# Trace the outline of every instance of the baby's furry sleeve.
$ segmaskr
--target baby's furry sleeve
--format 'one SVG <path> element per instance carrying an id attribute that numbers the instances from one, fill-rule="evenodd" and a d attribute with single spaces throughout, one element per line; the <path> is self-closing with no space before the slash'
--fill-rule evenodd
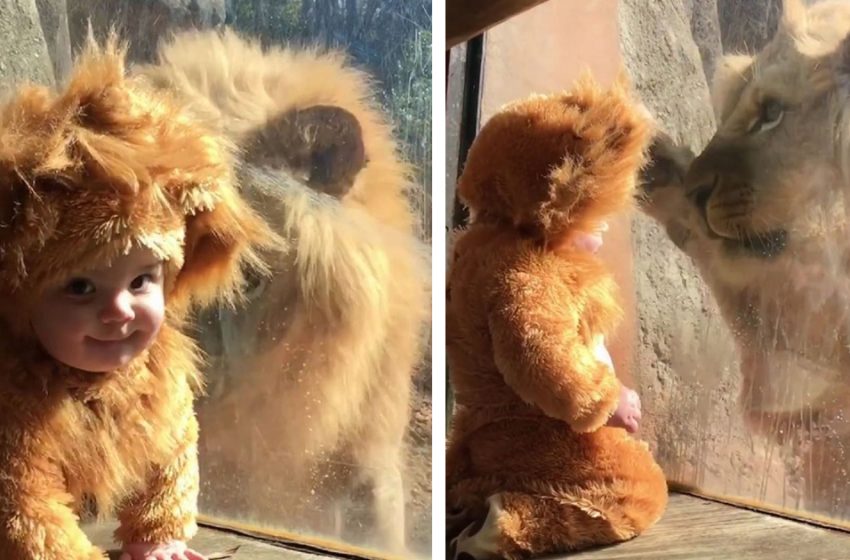
<path id="1" fill-rule="evenodd" d="M 103 552 L 92 545 L 79 526 L 77 516 L 72 509 L 73 498 L 66 490 L 62 471 L 56 464 L 47 458 L 38 433 L 14 426 L 12 422 L 6 422 L 0 429 L 0 527 L 0 558 L 22 560 L 100 560 L 104 558 Z M 7 420 L 13 415 L 0 406 L 0 417 Z"/>
<path id="2" fill-rule="evenodd" d="M 144 490 L 131 497 L 123 504 L 118 513 L 120 525 L 115 534 L 117 540 L 123 543 L 167 543 L 174 540 L 188 541 L 196 532 L 197 501 L 199 490 L 199 477 L 197 453 L 198 423 L 189 399 L 189 405 L 175 411 L 175 422 L 178 445 L 168 463 L 154 465 Z"/>
<path id="3" fill-rule="evenodd" d="M 493 294 L 488 318 L 495 362 L 505 381 L 523 400 L 538 407 L 549 416 L 563 420 L 578 432 L 592 431 L 604 425 L 618 405 L 621 386 L 612 369 L 595 356 L 589 337 L 603 333 L 579 332 L 595 321 L 581 315 L 588 312 L 588 294 L 582 294 L 578 283 L 570 278 L 570 271 L 559 264 L 557 258 L 545 254 L 528 258 L 497 281 Z"/>

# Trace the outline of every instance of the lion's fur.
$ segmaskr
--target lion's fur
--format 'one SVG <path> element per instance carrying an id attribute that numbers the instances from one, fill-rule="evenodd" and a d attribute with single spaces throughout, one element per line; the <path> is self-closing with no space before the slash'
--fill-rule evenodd
<path id="1" fill-rule="evenodd" d="M 171 97 L 125 75 L 124 51 L 112 37 L 103 48 L 89 41 L 67 86 L 56 93 L 40 86 L 23 86 L 0 109 L 0 384 L 0 557 L 21 560 L 95 559 L 103 557 L 79 529 L 76 516 L 85 496 L 95 497 L 100 513 L 116 511 L 122 524 L 115 535 L 123 542 L 160 542 L 189 538 L 194 533 L 198 479 L 196 451 L 197 427 L 192 401 L 202 385 L 197 347 L 181 331 L 194 304 L 234 300 L 242 282 L 242 265 L 260 262 L 257 252 L 275 237 L 241 199 L 235 187 L 231 144 L 196 121 Z M 133 246 L 147 246 L 165 261 L 166 320 L 153 345 L 124 368 L 102 374 L 80 372 L 56 361 L 42 350 L 29 323 L 30 308 L 47 283 L 108 261 Z"/>
<path id="2" fill-rule="evenodd" d="M 400 549 L 404 542 L 404 512 L 401 479 L 402 442 L 409 415 L 412 374 L 422 353 L 423 328 L 427 315 L 427 254 L 416 238 L 413 217 L 406 195 L 410 171 L 400 158 L 385 118 L 377 108 L 367 75 L 351 67 L 342 55 L 311 50 L 264 49 L 228 31 L 180 34 L 162 48 L 159 64 L 138 69 L 158 85 L 179 91 L 203 117 L 218 125 L 250 157 L 251 146 L 245 140 L 284 112 L 319 105 L 339 106 L 354 115 L 361 125 L 367 163 L 356 177 L 353 187 L 341 200 L 314 192 L 292 177 L 284 162 L 268 162 L 260 169 L 243 163 L 242 182 L 257 206 L 287 242 L 268 258 L 274 272 L 269 282 L 262 284 L 245 310 L 222 314 L 223 364 L 235 379 L 221 400 L 211 401 L 209 413 L 202 416 L 207 461 L 222 461 L 238 454 L 249 440 L 254 459 L 241 455 L 231 468 L 246 481 L 236 497 L 217 492 L 210 499 L 214 504 L 247 500 L 247 515 L 317 531 L 328 531 L 332 518 L 310 519 L 327 513 L 319 497 L 329 491 L 336 500 L 359 481 L 373 487 L 375 524 L 370 536 L 380 545 Z M 270 487 L 287 495 L 286 506 Z M 265 146 L 264 151 L 285 150 L 284 146 Z"/>
<path id="3" fill-rule="evenodd" d="M 850 273 L 850 103 L 850 2 L 828 0 L 807 8 L 798 0 L 787 1 L 780 27 L 771 41 L 758 54 L 726 56 L 718 65 L 712 87 L 712 98 L 718 125 L 716 134 L 697 160 L 677 163 L 681 170 L 666 183 L 647 186 L 645 210 L 665 225 L 671 237 L 695 261 L 736 337 L 741 354 L 743 408 L 752 428 L 782 440 L 781 433 L 810 434 L 823 429 L 832 434 L 850 434 L 842 415 L 850 403 Z M 810 507 L 828 510 L 836 504 L 848 507 L 850 495 L 831 489 L 837 475 L 841 442 L 828 444 L 818 437 L 819 445 L 832 445 L 833 460 L 808 461 L 822 470 L 806 474 L 822 489 L 807 497 Z M 767 99 L 777 99 L 784 108 L 780 124 L 760 132 L 757 121 Z M 777 246 L 748 251 L 746 245 L 766 234 L 782 240 Z M 655 156 L 670 163 L 673 153 L 663 140 L 656 145 Z M 703 196 L 704 211 L 693 202 Z"/>
<path id="4" fill-rule="evenodd" d="M 189 32 L 180 34 L 161 48 L 159 64 L 141 69 L 154 83 L 176 89 L 191 99 L 194 110 L 220 126 L 237 143 L 256 128 L 261 127 L 275 116 L 290 109 L 318 105 L 334 105 L 350 111 L 360 122 L 370 164 L 361 171 L 351 192 L 343 204 L 362 206 L 378 221 L 409 232 L 414 226 L 414 218 L 404 194 L 409 184 L 409 169 L 400 157 L 388 123 L 377 106 L 368 75 L 352 66 L 342 53 L 307 49 L 262 48 L 258 42 L 245 40 L 230 29 L 219 34 Z"/>

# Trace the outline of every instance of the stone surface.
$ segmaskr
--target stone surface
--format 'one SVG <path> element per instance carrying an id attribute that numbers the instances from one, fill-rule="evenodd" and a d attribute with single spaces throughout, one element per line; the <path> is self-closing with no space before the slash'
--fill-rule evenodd
<path id="1" fill-rule="evenodd" d="M 55 82 L 53 68 L 42 28 L 37 5 L 35 0 L 0 0 L 0 90 L 5 91 L 24 81 L 30 81 L 43 84 L 51 84 Z"/>
<path id="2" fill-rule="evenodd" d="M 66 0 L 36 0 L 36 4 L 40 18 L 41 26 L 51 60 L 56 81 L 61 84 L 71 71 L 72 63 L 72 53 L 68 23 L 67 7 Z"/>
<path id="3" fill-rule="evenodd" d="M 722 53 L 721 35 L 719 25 L 717 0 L 681 0 L 689 20 L 692 38 L 699 51 L 705 76 L 710 83 L 716 64 L 716 60 Z"/>

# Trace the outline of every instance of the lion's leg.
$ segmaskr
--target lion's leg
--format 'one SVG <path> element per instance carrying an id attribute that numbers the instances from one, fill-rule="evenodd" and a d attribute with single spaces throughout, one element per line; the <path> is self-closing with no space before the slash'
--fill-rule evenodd
<path id="1" fill-rule="evenodd" d="M 844 447 L 850 445 L 850 441 L 843 441 L 825 437 L 825 440 L 812 442 L 812 448 L 804 459 L 805 478 L 808 482 L 804 497 L 806 509 L 816 513 L 824 514 L 833 517 L 846 518 L 850 513 L 850 492 L 848 492 L 847 475 L 848 453 Z"/>
<path id="2" fill-rule="evenodd" d="M 850 519 L 850 490 L 848 486 L 848 455 L 850 451 L 850 435 L 846 429 L 843 409 L 814 411 L 808 407 L 785 413 L 758 412 L 747 408 L 748 402 L 744 401 L 743 413 L 749 429 L 765 438 L 781 449 L 786 469 L 787 485 L 797 491 L 802 500 L 801 510 L 837 519 Z M 744 369 L 745 381 L 750 370 Z"/>
<path id="3" fill-rule="evenodd" d="M 402 438 L 395 441 L 360 441 L 360 445 L 352 450 L 358 485 L 366 489 L 365 498 L 369 504 L 373 527 L 371 533 L 376 536 L 381 547 L 396 552 L 403 552 L 406 546 L 405 495 L 402 472 Z"/>

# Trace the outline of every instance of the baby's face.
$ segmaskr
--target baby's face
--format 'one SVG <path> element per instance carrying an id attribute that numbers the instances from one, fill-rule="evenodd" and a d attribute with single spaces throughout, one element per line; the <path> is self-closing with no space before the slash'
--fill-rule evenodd
<path id="1" fill-rule="evenodd" d="M 156 337 L 164 318 L 163 269 L 162 263 L 150 250 L 135 248 L 128 254 L 118 258 L 110 266 L 79 272 L 48 288 L 37 301 L 33 310 L 32 325 L 41 344 L 52 357 L 74 368 L 92 372 L 107 372 L 125 365 L 151 345 Z"/>

